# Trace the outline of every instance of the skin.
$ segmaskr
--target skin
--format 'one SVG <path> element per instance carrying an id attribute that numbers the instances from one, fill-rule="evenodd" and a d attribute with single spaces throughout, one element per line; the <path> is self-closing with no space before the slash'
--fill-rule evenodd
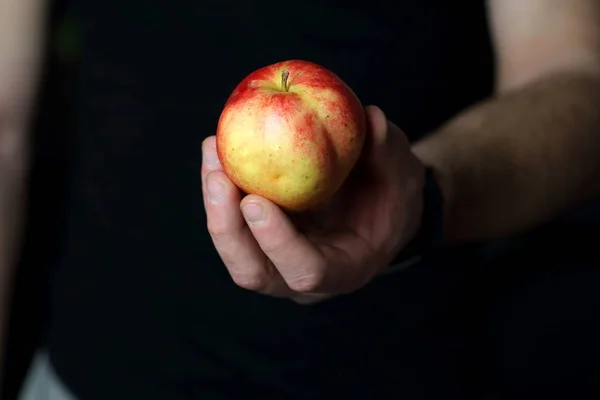
<path id="1" fill-rule="evenodd" d="M 235 283 L 244 288 L 279 297 L 289 298 L 301 304 L 308 304 L 328 298 L 333 293 L 349 293 L 366 283 L 381 269 L 381 265 L 387 265 L 400 248 L 411 238 L 418 226 L 421 208 L 422 164 L 411 154 L 408 141 L 399 128 L 387 121 L 382 111 L 376 107 L 366 107 L 368 133 L 364 154 L 355 172 L 342 188 L 339 198 L 340 202 L 318 210 L 296 215 L 293 221 L 279 206 L 257 195 L 244 196 L 225 173 L 216 154 L 216 139 L 213 135 L 204 141 L 202 175 L 209 232 Z"/>
<path id="2" fill-rule="evenodd" d="M 600 195 L 600 113 L 600 2 L 593 0 L 488 0 L 489 15 L 497 62 L 496 90 L 494 96 L 470 107 L 414 147 L 414 152 L 422 161 L 435 169 L 446 199 L 445 228 L 448 241 L 457 242 L 491 239 L 530 229 L 555 217 L 568 209 Z"/>
<path id="3" fill-rule="evenodd" d="M 326 201 L 339 189 L 360 156 L 363 146 L 366 126 L 364 112 L 358 98 L 346 84 L 333 73 L 318 65 L 306 61 L 292 60 L 264 67 L 251 74 L 240 83 L 230 96 L 221 115 L 217 130 L 217 149 L 219 158 L 230 180 L 245 192 L 259 195 L 272 201 L 287 211 L 303 211 Z"/>
<path id="4" fill-rule="evenodd" d="M 495 237 L 537 225 L 567 208 L 600 194 L 598 155 L 600 144 L 598 109 L 600 95 L 599 4 L 597 0 L 489 0 L 489 7 L 498 64 L 497 90 L 491 98 L 466 110 L 411 149 L 401 131 L 387 120 L 378 108 L 367 107 L 368 125 L 362 174 L 349 181 L 365 191 L 346 198 L 348 207 L 325 210 L 330 219 L 319 224 L 296 225 L 273 203 L 257 195 L 243 196 L 223 171 L 217 157 L 215 137 L 207 138 L 203 145 L 202 179 L 209 232 L 233 280 L 242 287 L 269 295 L 284 297 L 300 303 L 310 303 L 359 287 L 369 281 L 412 236 L 419 224 L 423 163 L 436 168 L 446 201 L 446 227 L 448 240 L 457 241 Z M 28 150 L 27 129 L 30 106 L 38 73 L 44 0 L 0 0 L 0 176 L 0 302 L 5 303 L 9 279 L 16 261 L 20 222 L 18 210 L 23 198 Z"/>
<path id="5" fill-rule="evenodd" d="M 0 343 L 3 343 L 3 327 L 7 318 L 6 312 L 10 294 L 10 284 L 17 258 L 21 233 L 22 210 L 26 184 L 25 180 L 28 162 L 28 139 L 26 133 L 28 127 L 31 110 L 31 103 L 35 90 L 40 62 L 45 1 L 39 0 L 0 0 L 0 222 Z M 2 354 L 0 354 L 0 376 L 2 372 Z"/>
<path id="6" fill-rule="evenodd" d="M 496 238 L 525 230 L 545 222 L 567 209 L 600 194 L 600 120 L 598 108 L 600 101 L 600 3 L 596 0 L 488 0 L 488 6 L 497 63 L 496 91 L 490 98 L 465 110 L 410 149 L 403 133 L 376 108 L 369 108 L 365 157 L 368 161 L 360 171 L 371 179 L 352 179 L 353 191 L 345 191 L 345 206 L 338 205 L 320 214 L 319 223 L 297 224 L 268 199 L 255 195 L 244 196 L 225 175 L 216 155 L 214 137 L 207 138 L 203 147 L 205 161 L 202 172 L 208 230 L 234 282 L 244 288 L 306 304 L 358 289 L 387 267 L 389 261 L 414 235 L 420 223 L 424 164 L 435 169 L 445 200 L 445 230 L 448 243 Z"/>

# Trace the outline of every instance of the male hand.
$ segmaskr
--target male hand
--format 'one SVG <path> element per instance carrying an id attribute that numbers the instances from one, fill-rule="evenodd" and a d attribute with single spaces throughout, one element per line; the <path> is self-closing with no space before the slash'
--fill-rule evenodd
<path id="1" fill-rule="evenodd" d="M 385 269 L 402 248 L 412 239 L 420 225 L 422 206 L 422 189 L 424 181 L 424 167 L 412 153 L 407 139 L 400 129 L 388 121 L 380 108 L 370 106 L 365 109 L 368 122 L 367 138 L 363 156 L 337 196 L 325 207 L 298 215 L 288 215 L 273 203 L 257 195 L 244 195 L 228 178 L 218 160 L 214 135 L 203 142 L 202 182 L 208 229 L 215 245 L 234 282 L 241 287 L 268 295 L 286 298 L 302 304 L 310 304 L 336 295 L 348 293 L 360 288 Z"/>

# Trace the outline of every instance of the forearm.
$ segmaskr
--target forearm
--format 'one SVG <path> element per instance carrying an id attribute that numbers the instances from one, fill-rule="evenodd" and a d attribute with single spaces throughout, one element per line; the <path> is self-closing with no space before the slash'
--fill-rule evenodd
<path id="1" fill-rule="evenodd" d="M 562 73 L 540 79 L 513 91 L 485 101 L 465 111 L 414 146 L 415 153 L 425 164 L 433 167 L 437 174 L 446 202 L 444 223 L 446 236 L 450 242 L 488 239 L 518 232 L 543 222 L 571 206 L 578 204 L 600 193 L 600 80 L 591 74 L 575 73 Z"/>
<path id="2" fill-rule="evenodd" d="M 28 162 L 27 151 L 28 145 L 27 134 L 33 97 L 35 91 L 40 63 L 46 1 L 42 0 L 0 0 L 0 343 L 4 343 L 4 333 L 8 310 L 7 305 L 10 293 L 10 282 L 18 256 L 24 198 L 25 178 Z M 2 371 L 2 352 L 0 347 L 0 375 Z"/>

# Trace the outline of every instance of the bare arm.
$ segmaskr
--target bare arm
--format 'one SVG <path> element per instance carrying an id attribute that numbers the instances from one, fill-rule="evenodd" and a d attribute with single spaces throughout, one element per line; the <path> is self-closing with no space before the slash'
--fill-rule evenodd
<path id="1" fill-rule="evenodd" d="M 21 234 L 21 215 L 24 198 L 25 175 L 28 164 L 28 141 L 26 136 L 32 99 L 36 85 L 37 72 L 40 62 L 41 39 L 44 11 L 43 0 L 0 0 L 0 343 L 3 343 L 3 333 L 7 316 L 6 306 L 10 292 L 10 280 L 17 255 L 18 241 Z M 0 373 L 2 369 L 2 357 L 0 353 Z"/>
<path id="2" fill-rule="evenodd" d="M 600 194 L 600 2 L 596 0 L 487 0 L 497 58 L 498 75 L 495 96 L 468 109 L 413 147 L 420 159 L 435 169 L 447 202 L 445 228 L 449 241 L 489 239 L 527 229 L 547 220 L 564 210 Z"/>

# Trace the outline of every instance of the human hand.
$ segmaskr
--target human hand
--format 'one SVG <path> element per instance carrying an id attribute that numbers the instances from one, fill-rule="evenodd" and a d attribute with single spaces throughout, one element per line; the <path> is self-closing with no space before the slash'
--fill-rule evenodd
<path id="1" fill-rule="evenodd" d="M 422 190 L 424 179 L 424 167 L 412 153 L 407 138 L 400 129 L 388 121 L 380 108 L 370 106 L 365 109 L 368 123 L 368 133 L 362 157 L 345 184 L 331 202 L 316 210 L 296 215 L 288 215 L 272 202 L 257 195 L 244 195 L 228 178 L 218 160 L 215 137 L 211 136 L 203 142 L 202 182 L 208 229 L 216 248 L 235 283 L 241 287 L 268 295 L 286 298 L 302 304 L 309 304 L 357 290 L 385 269 L 397 254 L 413 237 L 419 228 L 422 209 Z"/>

